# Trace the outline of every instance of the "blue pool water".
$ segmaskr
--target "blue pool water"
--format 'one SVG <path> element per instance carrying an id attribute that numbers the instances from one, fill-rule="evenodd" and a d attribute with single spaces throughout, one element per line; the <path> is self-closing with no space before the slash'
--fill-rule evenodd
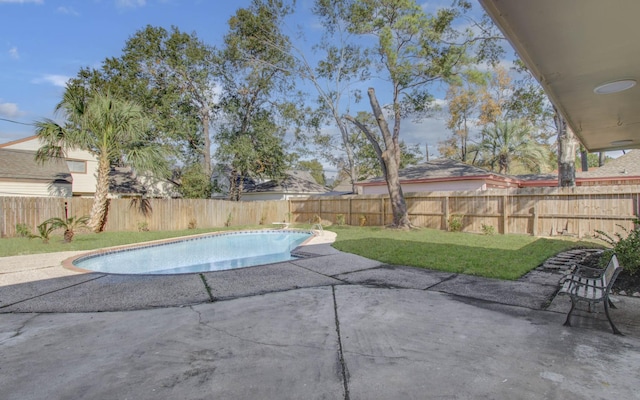
<path id="1" fill-rule="evenodd" d="M 174 274 L 225 270 L 286 261 L 295 259 L 291 252 L 311 236 L 311 232 L 277 230 L 271 231 L 258 231 L 238 232 L 218 234 L 173 242 L 110 252 L 78 258 L 72 264 L 79 268 L 99 272 L 121 274 Z"/>

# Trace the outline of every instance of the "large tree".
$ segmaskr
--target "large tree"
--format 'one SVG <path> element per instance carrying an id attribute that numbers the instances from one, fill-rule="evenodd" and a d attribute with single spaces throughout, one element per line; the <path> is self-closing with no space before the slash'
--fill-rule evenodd
<path id="1" fill-rule="evenodd" d="M 62 101 L 56 107 L 56 112 L 61 112 L 66 121 L 61 125 L 52 120 L 48 119 L 36 122 L 36 133 L 42 144 L 36 155 L 38 160 L 44 161 L 52 157 L 64 157 L 68 150 L 79 149 L 89 151 L 98 159 L 96 190 L 88 224 L 95 233 L 103 230 L 108 212 L 109 174 L 112 166 L 122 164 L 133 167 L 138 172 L 151 172 L 157 177 L 166 176 L 167 172 L 165 155 L 161 146 L 144 140 L 149 136 L 150 125 L 140 106 L 132 102 L 119 99 L 108 93 L 93 92 L 78 89 L 65 91 Z"/>
<path id="2" fill-rule="evenodd" d="M 69 90 L 88 88 L 103 91 L 107 90 L 121 98 L 139 103 L 151 121 L 153 128 L 153 141 L 160 142 L 173 149 L 174 167 L 183 166 L 184 171 L 194 171 L 191 165 L 199 162 L 203 174 L 211 178 L 211 122 L 217 110 L 216 82 L 220 74 L 215 49 L 201 41 L 195 34 L 186 34 L 174 26 L 169 31 L 161 27 L 146 26 L 128 39 L 120 56 L 105 59 L 99 69 L 85 67 L 68 83 Z M 194 191 L 186 187 L 187 192 Z"/>
<path id="3" fill-rule="evenodd" d="M 468 60 L 467 55 L 473 42 L 490 43 L 468 32 L 465 36 L 453 29 L 454 20 L 472 5 L 460 0 L 457 8 L 442 8 L 432 15 L 425 13 L 424 9 L 413 0 L 361 0 L 352 2 L 347 23 L 350 31 L 364 37 L 374 37 L 373 50 L 378 69 L 390 85 L 390 106 L 387 114 L 380 104 L 374 89 L 370 87 L 367 92 L 371 108 L 379 129 L 381 140 L 377 139 L 371 130 L 352 116 L 345 117 L 364 133 L 371 143 L 377 155 L 387 183 L 392 209 L 394 226 L 404 228 L 411 227 L 408 217 L 407 208 L 398 175 L 401 157 L 399 141 L 402 119 L 409 115 L 427 109 L 430 97 L 429 86 L 448 77 L 459 70 L 460 65 Z M 387 117 L 392 121 L 390 127 Z"/>
<path id="4" fill-rule="evenodd" d="M 299 115 L 294 94 L 293 80 L 288 72 L 292 69 L 292 60 L 288 53 L 289 40 L 280 30 L 281 20 L 292 10 L 279 1 L 266 1 L 254 0 L 250 7 L 239 9 L 229 21 L 229 33 L 224 37 L 225 47 L 220 54 L 223 74 L 221 104 L 223 115 L 216 138 L 218 143 L 216 158 L 229 168 L 228 175 L 230 184 L 229 197 L 233 200 L 240 200 L 243 190 L 243 184 L 248 177 L 265 176 L 276 179 L 282 176 L 287 166 L 285 153 L 284 135 Z"/>

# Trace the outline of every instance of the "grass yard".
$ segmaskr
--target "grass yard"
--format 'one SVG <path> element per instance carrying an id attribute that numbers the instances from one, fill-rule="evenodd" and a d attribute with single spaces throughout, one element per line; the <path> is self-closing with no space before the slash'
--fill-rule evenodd
<path id="1" fill-rule="evenodd" d="M 226 228 L 198 229 L 175 231 L 120 232 L 104 232 L 97 234 L 78 231 L 74 237 L 72 243 L 64 243 L 62 235 L 62 232 L 52 235 L 48 243 L 43 243 L 42 239 L 36 238 L 32 239 L 24 238 L 4 238 L 0 239 L 0 257 L 17 255 L 21 255 L 67 251 L 77 251 L 90 250 L 170 238 L 200 234 L 219 231 L 231 230 L 254 229 L 264 229 L 265 226 L 238 226 Z"/>
<path id="2" fill-rule="evenodd" d="M 574 248 L 595 248 L 603 246 L 595 241 L 578 240 L 574 238 L 543 238 L 524 235 L 484 235 L 427 229 L 404 231 L 374 227 L 370 228 L 331 226 L 330 230 L 338 233 L 334 247 L 339 250 L 356 254 L 388 264 L 409 266 L 502 279 L 515 280 L 538 266 L 550 257 L 560 252 Z"/>

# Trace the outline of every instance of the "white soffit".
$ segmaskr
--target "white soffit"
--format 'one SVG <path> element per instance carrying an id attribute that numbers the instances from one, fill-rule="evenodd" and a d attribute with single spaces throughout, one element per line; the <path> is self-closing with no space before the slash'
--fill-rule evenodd
<path id="1" fill-rule="evenodd" d="M 640 81 L 640 0 L 479 0 L 482 5 L 544 88 L 551 100 L 564 116 L 585 147 L 591 152 L 635 148 L 640 148 L 640 84 L 623 91 L 606 94 L 597 94 L 594 90 L 601 85 L 619 80 Z"/>

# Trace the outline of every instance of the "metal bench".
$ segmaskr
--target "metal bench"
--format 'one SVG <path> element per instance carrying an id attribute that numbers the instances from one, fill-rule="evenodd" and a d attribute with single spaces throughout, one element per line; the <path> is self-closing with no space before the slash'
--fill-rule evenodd
<path id="1" fill-rule="evenodd" d="M 616 255 L 614 253 L 605 269 L 597 269 L 585 267 L 578 267 L 561 279 L 561 287 L 558 294 L 570 296 L 572 304 L 564 324 L 571 327 L 570 318 L 577 302 L 588 302 L 589 312 L 592 310 L 592 306 L 599 302 L 603 302 L 606 316 L 613 330 L 614 334 L 623 335 L 613 323 L 609 314 L 609 307 L 616 308 L 611 301 L 609 296 L 613 283 L 622 269 L 618 262 Z"/>

